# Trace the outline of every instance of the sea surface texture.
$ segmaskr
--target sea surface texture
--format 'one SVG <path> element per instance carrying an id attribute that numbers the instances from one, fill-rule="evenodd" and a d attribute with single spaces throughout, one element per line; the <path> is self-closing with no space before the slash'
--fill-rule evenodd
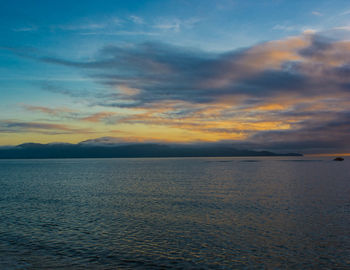
<path id="1" fill-rule="evenodd" d="M 270 157 L 266 158 L 174 158 L 152 159 L 72 159 L 50 160 L 0 160 L 0 269 L 350 269 L 350 158 L 342 162 L 335 162 L 329 157 L 318 158 L 292 157 Z"/>

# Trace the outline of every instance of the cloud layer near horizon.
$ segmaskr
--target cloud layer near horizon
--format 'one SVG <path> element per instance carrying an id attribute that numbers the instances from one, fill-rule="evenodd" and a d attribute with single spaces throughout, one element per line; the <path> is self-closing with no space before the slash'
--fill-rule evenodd
<path id="1" fill-rule="evenodd" d="M 76 121 L 96 123 L 100 122 L 109 126 L 131 126 L 158 127 L 184 130 L 186 138 L 164 138 L 164 140 L 183 141 L 215 141 L 228 140 L 261 148 L 308 152 L 341 151 L 350 151 L 350 108 L 350 41 L 331 40 L 314 33 L 306 33 L 282 40 L 267 42 L 250 47 L 225 53 L 210 53 L 190 48 L 177 47 L 161 43 L 147 43 L 125 46 L 107 46 L 98 51 L 90 61 L 71 60 L 62 58 L 46 57 L 38 58 L 42 62 L 79 69 L 87 76 L 108 91 L 77 92 L 48 85 L 43 86 L 48 91 L 65 94 L 76 100 L 87 99 L 88 105 L 103 109 L 89 115 L 74 115 Z M 54 110 L 50 108 L 27 106 L 27 110 L 35 111 L 49 115 L 68 114 L 70 109 Z M 2 129 L 14 128 L 8 123 L 2 122 Z M 130 136 L 143 137 L 135 129 Z M 16 125 L 16 131 L 22 125 Z M 42 127 L 32 126 L 37 129 Z"/>

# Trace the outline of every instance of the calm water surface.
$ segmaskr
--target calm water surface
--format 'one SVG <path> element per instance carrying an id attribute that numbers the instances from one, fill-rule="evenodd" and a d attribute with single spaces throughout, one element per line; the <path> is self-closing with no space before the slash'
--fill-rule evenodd
<path id="1" fill-rule="evenodd" d="M 143 159 L 86 159 L 54 160 L 0 160 L 0 269 L 202 269 L 350 269 L 350 159 L 340 162 L 333 162 L 331 158 L 275 158 L 195 158 Z"/>

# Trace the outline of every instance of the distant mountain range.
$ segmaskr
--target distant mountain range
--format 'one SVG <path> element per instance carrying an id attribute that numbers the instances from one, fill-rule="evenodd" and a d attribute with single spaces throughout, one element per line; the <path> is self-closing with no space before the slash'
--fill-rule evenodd
<path id="1" fill-rule="evenodd" d="M 232 145 L 226 144 L 172 144 L 150 143 L 97 143 L 86 141 L 77 144 L 57 143 L 45 144 L 31 143 L 27 143 L 16 146 L 12 146 L 0 147 L 0 159 L 27 159 L 68 158 L 125 158 L 148 157 L 212 157 L 257 156 L 302 156 L 302 154 L 294 153 L 283 154 L 266 151 L 260 151 L 236 149 Z"/>

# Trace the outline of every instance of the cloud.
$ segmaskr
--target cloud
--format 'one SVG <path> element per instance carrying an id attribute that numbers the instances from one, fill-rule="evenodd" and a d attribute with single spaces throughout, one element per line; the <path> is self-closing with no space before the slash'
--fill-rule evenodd
<path id="1" fill-rule="evenodd" d="M 138 106 L 164 100 L 178 100 L 205 103 L 215 102 L 223 97 L 240 94 L 247 95 L 268 95 L 276 90 L 277 85 L 287 80 L 291 82 L 297 79 L 299 82 L 303 81 L 303 74 L 298 74 L 297 70 L 291 70 L 293 62 L 301 60 L 302 56 L 298 54 L 298 50 L 306 47 L 309 41 L 305 38 L 293 38 L 283 41 L 266 43 L 242 50 L 217 55 L 158 43 L 146 43 L 127 48 L 112 46 L 106 47 L 99 52 L 100 57 L 96 61 L 80 62 L 48 57 L 42 59 L 42 61 L 84 69 L 89 72 L 91 77 L 108 86 L 117 87 L 122 85 L 134 89 L 139 89 L 139 93 L 134 96 L 129 106 Z M 290 86 L 284 82 L 279 91 L 290 91 Z M 112 100 L 107 104 L 118 107 L 118 102 Z M 261 87 L 258 83 L 266 82 Z M 126 106 L 123 102 L 119 106 Z"/>
<path id="2" fill-rule="evenodd" d="M 349 15 L 350 14 L 350 10 L 347 10 L 343 12 L 339 15 L 345 16 L 343 15 Z"/>
<path id="3" fill-rule="evenodd" d="M 312 11 L 311 14 L 317 16 L 323 16 L 323 14 L 317 11 Z"/>
<path id="4" fill-rule="evenodd" d="M 100 122 L 100 121 L 110 117 L 114 115 L 116 113 L 112 112 L 99 112 L 86 117 L 81 118 L 81 120 L 89 122 L 94 122 L 92 123 Z"/>
<path id="5" fill-rule="evenodd" d="M 58 115 L 64 113 L 69 113 L 73 112 L 73 110 L 68 108 L 52 108 L 41 106 L 35 106 L 27 105 L 23 105 L 24 108 L 29 111 L 35 112 L 39 112 L 51 115 Z"/>
<path id="6" fill-rule="evenodd" d="M 85 36 L 92 35 L 102 35 L 111 36 L 115 35 L 136 36 L 140 35 L 147 36 L 157 36 L 161 34 L 155 32 L 137 31 L 128 31 L 122 30 L 124 31 L 108 31 L 90 32 L 83 32 L 79 34 L 82 35 L 87 35 Z"/>
<path id="7" fill-rule="evenodd" d="M 101 122 L 108 119 L 117 113 L 113 112 L 111 112 L 105 111 L 99 112 L 86 116 L 86 113 L 78 112 L 75 110 L 67 108 L 52 108 L 41 106 L 22 105 L 22 107 L 26 109 L 27 111 L 43 113 L 48 115 L 58 117 L 62 119 L 65 118 L 78 121 L 82 121 L 94 123 Z"/>
<path id="8" fill-rule="evenodd" d="M 123 20 L 117 17 L 111 17 L 103 19 L 97 21 L 93 21 L 88 19 L 77 21 L 70 23 L 56 25 L 52 25 L 46 26 L 51 30 L 72 31 L 72 32 L 91 31 L 103 31 L 106 29 L 114 29 L 115 27 L 119 27 L 123 24 Z"/>
<path id="9" fill-rule="evenodd" d="M 176 18 L 161 18 L 163 19 L 159 19 L 158 21 L 153 27 L 161 30 L 168 31 L 179 32 L 184 28 L 191 28 L 195 25 L 201 21 L 201 19 L 197 18 L 181 19 L 183 20 Z"/>
<path id="10" fill-rule="evenodd" d="M 224 97 L 242 95 L 258 97 L 262 95 L 267 96 L 290 92 L 307 96 L 316 92 L 320 93 L 324 87 L 322 79 L 324 73 L 332 74 L 335 81 L 328 82 L 336 84 L 335 91 L 345 90 L 339 85 L 341 77 L 343 86 L 348 80 L 342 75 L 347 69 L 347 62 L 350 58 L 350 47 L 349 42 L 334 42 L 315 35 L 303 35 L 305 36 L 291 38 L 286 40 L 263 43 L 250 48 L 217 55 L 158 43 L 147 43 L 125 48 L 114 46 L 105 47 L 99 52 L 99 56 L 96 60 L 88 62 L 82 62 L 49 57 L 42 58 L 42 61 L 79 68 L 88 72 L 90 77 L 107 86 L 128 89 L 137 89 L 133 99 L 137 105 L 168 100 L 177 100 L 204 103 L 216 102 Z"/>
<path id="11" fill-rule="evenodd" d="M 81 23 L 77 24 L 70 24 L 53 26 L 52 28 L 57 29 L 68 31 L 88 30 L 91 30 L 102 29 L 106 27 L 106 24 L 104 23 Z"/>
<path id="12" fill-rule="evenodd" d="M 278 25 L 276 25 L 271 29 L 275 30 L 290 31 L 294 31 L 295 29 L 295 27 L 294 26 L 290 26 L 277 24 Z"/>
<path id="13" fill-rule="evenodd" d="M 266 147 L 290 147 L 291 150 L 304 148 L 317 150 L 314 146 L 340 148 L 346 144 L 350 101 L 350 41 L 329 39 L 313 32 L 305 32 L 304 34 L 281 40 L 266 42 L 249 47 L 224 53 L 213 53 L 159 43 L 146 43 L 124 47 L 110 45 L 99 50 L 93 60 L 87 61 L 49 57 L 44 57 L 39 60 L 49 63 L 77 68 L 110 91 L 91 93 L 89 99 L 90 105 L 133 109 L 132 113 L 112 115 L 97 114 L 90 119 L 98 121 L 108 117 L 108 121 L 128 125 L 144 125 L 170 128 L 176 130 L 180 129 L 192 134 L 190 138 L 213 140 L 233 140 L 262 146 L 264 141 Z M 59 91 L 73 96 L 72 92 Z"/>
<path id="14" fill-rule="evenodd" d="M 171 30 L 175 32 L 179 32 L 180 30 L 181 24 L 180 20 L 176 19 L 169 21 L 165 21 L 154 25 L 154 28 L 157 28 L 163 30 Z"/>
<path id="15" fill-rule="evenodd" d="M 101 137 L 93 139 L 90 139 L 80 142 L 79 145 L 94 146 L 106 146 L 111 145 L 109 146 L 123 145 L 127 145 L 135 143 L 163 143 L 165 142 L 160 140 L 154 139 L 147 139 L 140 137 L 134 136 L 130 136 L 116 137 L 104 136 L 106 137 Z M 118 130 L 118 133 L 122 133 L 122 132 Z"/>
<path id="16" fill-rule="evenodd" d="M 130 15 L 129 18 L 133 23 L 138 24 L 144 24 L 144 19 L 138 16 L 132 15 Z"/>
<path id="17" fill-rule="evenodd" d="M 350 31 L 350 26 L 348 25 L 344 25 L 346 26 L 339 26 L 332 28 L 335 30 L 339 30 Z"/>
<path id="18" fill-rule="evenodd" d="M 33 32 L 38 30 L 38 27 L 34 25 L 30 25 L 32 26 L 28 26 L 16 28 L 13 29 L 14 32 Z"/>
<path id="19" fill-rule="evenodd" d="M 297 151 L 301 151 L 304 153 L 324 153 L 325 149 L 330 152 L 336 152 L 341 150 L 346 152 L 350 152 L 350 147 L 347 143 L 350 139 L 350 109 L 349 111 L 337 113 L 331 115 L 318 112 L 316 117 L 306 120 L 300 124 L 299 128 L 293 130 L 279 131 L 269 131 L 258 133 L 247 140 L 258 144 L 262 145 L 266 148 L 271 149 L 280 149 Z"/>
<path id="20" fill-rule="evenodd" d="M 37 122 L 25 122 L 10 120 L 0 120 L 0 132 L 9 133 L 26 133 L 31 132 L 52 135 L 61 134 L 65 134 L 88 133 L 93 133 L 93 130 L 89 129 L 81 128 L 75 128 L 68 125 Z"/>
<path id="21" fill-rule="evenodd" d="M 76 90 L 74 88 L 74 90 L 64 87 L 63 87 L 59 85 L 51 83 L 53 82 L 43 81 L 45 82 L 41 82 L 38 84 L 39 86 L 42 90 L 57 94 L 61 94 L 69 96 L 75 98 L 79 98 L 80 100 L 84 98 L 88 98 L 92 96 L 95 96 L 95 93 L 90 92 L 92 91 L 82 89 Z"/>

